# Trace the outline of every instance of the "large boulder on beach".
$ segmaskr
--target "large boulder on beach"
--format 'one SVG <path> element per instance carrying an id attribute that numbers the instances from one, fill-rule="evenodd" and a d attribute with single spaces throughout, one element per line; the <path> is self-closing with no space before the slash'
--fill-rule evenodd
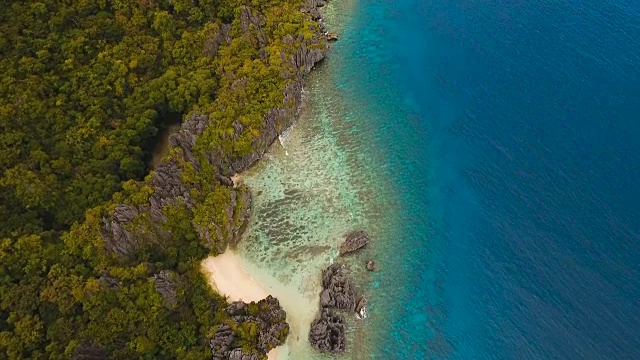
<path id="1" fill-rule="evenodd" d="M 319 317 L 315 319 L 311 325 L 309 336 L 309 340 L 313 348 L 321 352 L 329 352 L 336 353 L 345 351 L 345 333 L 344 318 L 340 315 L 331 310 L 323 309 Z"/>
<path id="2" fill-rule="evenodd" d="M 359 230 L 361 231 L 356 231 L 349 234 L 346 238 L 344 242 L 340 247 L 340 255 L 344 255 L 355 251 L 360 249 L 364 247 L 368 244 L 370 240 L 368 235 L 365 231 Z"/>

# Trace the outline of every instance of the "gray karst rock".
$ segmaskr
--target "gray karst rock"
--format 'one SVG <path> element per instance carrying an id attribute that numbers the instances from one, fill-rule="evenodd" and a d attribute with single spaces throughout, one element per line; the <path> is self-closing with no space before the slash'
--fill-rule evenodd
<path id="1" fill-rule="evenodd" d="M 248 304 L 241 301 L 237 301 L 232 303 L 227 306 L 226 311 L 231 317 L 233 321 L 237 324 L 251 323 L 255 324 L 259 331 L 256 350 L 259 352 L 249 354 L 242 352 L 242 349 L 237 348 L 235 342 L 236 338 L 230 326 L 226 325 L 217 328 L 214 337 L 208 341 L 211 349 L 214 359 L 231 359 L 233 355 L 235 359 L 255 359 L 251 356 L 256 356 L 256 359 L 261 359 L 261 357 L 275 347 L 283 344 L 289 331 L 289 326 L 286 322 L 286 313 L 282 308 L 276 298 L 270 296 L 256 303 Z"/>
<path id="2" fill-rule="evenodd" d="M 228 177 L 223 175 L 217 175 L 216 178 L 217 181 L 221 184 L 228 187 L 233 187 L 234 185 L 233 181 Z"/>
<path id="3" fill-rule="evenodd" d="M 256 324 L 260 330 L 260 334 L 258 340 L 258 348 L 265 353 L 284 342 L 283 334 L 288 334 L 290 328 L 286 322 L 286 313 L 281 307 L 277 299 L 269 296 L 258 302 L 257 306 L 260 311 L 257 315 L 251 314 L 249 305 L 239 302 L 234 302 L 226 309 L 236 322 L 252 322 Z"/>
<path id="4" fill-rule="evenodd" d="M 98 279 L 99 283 L 105 288 L 113 290 L 117 290 L 120 286 L 120 280 L 114 277 L 108 275 L 107 271 L 103 271 Z"/>
<path id="5" fill-rule="evenodd" d="M 327 32 L 326 35 L 327 41 L 333 42 L 338 40 L 338 36 L 337 33 L 333 32 Z"/>
<path id="6" fill-rule="evenodd" d="M 345 343 L 345 329 L 344 318 L 336 312 L 342 310 L 348 313 L 355 312 L 361 319 L 365 313 L 366 299 L 362 296 L 356 298 L 355 289 L 344 265 L 335 262 L 322 272 L 322 290 L 320 294 L 320 314 L 313 322 L 310 329 L 309 340 L 312 346 L 319 351 L 324 352 L 340 352 L 344 351 Z"/>
<path id="7" fill-rule="evenodd" d="M 319 8 L 323 7 L 326 5 L 326 1 L 322 0 L 308 0 L 305 4 L 304 11 L 310 14 L 311 18 L 316 21 L 320 20 L 322 19 L 322 15 L 319 10 Z"/>
<path id="8" fill-rule="evenodd" d="M 203 51 L 206 56 L 213 58 L 216 56 L 220 47 L 222 43 L 230 44 L 231 40 L 229 32 L 230 30 L 231 24 L 225 24 L 215 23 L 215 30 L 212 36 L 206 40 L 204 46 Z"/>
<path id="9" fill-rule="evenodd" d="M 177 290 L 180 284 L 180 280 L 179 276 L 176 272 L 168 270 L 162 270 L 152 277 L 152 279 L 154 282 L 155 290 L 163 297 L 167 304 L 171 307 L 177 304 Z"/>
<path id="10" fill-rule="evenodd" d="M 321 352 L 330 352 L 334 353 L 343 352 L 345 349 L 345 331 L 344 318 L 340 315 L 329 309 L 323 309 L 321 312 L 319 317 L 312 322 L 309 335 L 309 340 L 313 348 Z"/>
<path id="11" fill-rule="evenodd" d="M 139 213 L 137 208 L 129 205 L 120 204 L 116 207 L 111 220 L 103 216 L 103 228 L 100 230 L 105 243 L 105 247 L 108 251 L 112 252 L 121 257 L 126 257 L 133 253 L 137 247 L 137 240 L 132 233 L 122 226 L 132 221 Z"/>
<path id="12" fill-rule="evenodd" d="M 344 265 L 334 263 L 322 272 L 322 282 L 323 290 L 321 294 L 321 308 L 330 308 L 346 310 L 353 310 L 355 306 L 355 295 L 351 280 L 344 270 Z"/>
<path id="13" fill-rule="evenodd" d="M 327 2 L 324 0 L 307 0 L 306 7 L 307 9 L 316 8 L 320 8 L 326 6 Z"/>
<path id="14" fill-rule="evenodd" d="M 363 296 L 357 300 L 356 305 L 354 310 L 358 315 L 362 315 L 363 310 L 366 306 L 366 304 L 367 302 L 365 297 Z"/>
<path id="15" fill-rule="evenodd" d="M 351 233 L 347 235 L 346 239 L 340 247 L 340 255 L 344 255 L 348 253 L 353 252 L 360 249 L 364 247 L 369 243 L 370 239 L 365 231 L 359 230 L 361 231 L 356 231 Z"/>
<path id="16" fill-rule="evenodd" d="M 253 11 L 248 7 L 244 5 L 241 9 L 240 21 L 242 30 L 244 34 L 250 33 L 255 36 L 258 41 L 259 47 L 262 48 L 268 44 L 268 41 L 262 29 L 262 24 L 266 21 L 266 17 L 257 11 Z"/>
<path id="17" fill-rule="evenodd" d="M 249 354 L 245 354 L 242 349 L 237 348 L 231 351 L 228 358 L 230 360 L 259 360 L 261 359 L 257 354 L 253 353 Z"/>
<path id="18" fill-rule="evenodd" d="M 213 360 L 227 360 L 232 349 L 233 344 L 236 340 L 236 336 L 231 327 L 225 324 L 226 325 L 220 325 L 215 328 L 215 332 L 213 338 L 210 339 L 208 343 L 213 355 Z"/>
<path id="19" fill-rule="evenodd" d="M 149 206 L 146 210 L 152 215 L 152 221 L 155 223 L 161 223 L 167 221 L 162 212 L 162 208 L 167 205 L 173 204 L 177 201 L 180 201 L 190 208 L 194 205 L 188 188 L 182 183 L 182 168 L 174 161 L 166 161 L 157 166 L 155 173 L 149 184 L 155 189 L 149 200 Z"/>
<path id="20" fill-rule="evenodd" d="M 376 267 L 375 262 L 372 260 L 368 260 L 366 264 L 366 269 L 369 271 L 375 271 Z"/>

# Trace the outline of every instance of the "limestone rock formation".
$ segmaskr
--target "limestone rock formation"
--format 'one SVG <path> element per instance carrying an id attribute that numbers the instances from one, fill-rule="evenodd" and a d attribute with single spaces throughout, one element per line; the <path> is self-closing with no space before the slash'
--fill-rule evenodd
<path id="1" fill-rule="evenodd" d="M 98 279 L 99 283 L 106 289 L 115 290 L 119 289 L 120 285 L 120 280 L 117 278 L 108 275 L 107 271 L 103 271 Z"/>
<path id="2" fill-rule="evenodd" d="M 360 297 L 356 303 L 355 309 L 354 309 L 357 315 L 361 318 L 363 318 L 364 317 L 366 304 L 367 302 L 365 297 L 363 296 L 361 297 Z"/>
<path id="3" fill-rule="evenodd" d="M 261 358 L 260 356 L 254 353 L 248 354 L 245 353 L 242 349 L 238 348 L 236 348 L 230 352 L 228 359 L 231 360 L 260 360 Z"/>
<path id="4" fill-rule="evenodd" d="M 216 327 L 215 332 L 213 338 L 209 340 L 209 346 L 212 352 L 213 358 L 215 360 L 228 360 L 230 352 L 234 349 L 232 347 L 236 340 L 235 334 L 233 330 L 230 326 L 225 324 Z"/>
<path id="5" fill-rule="evenodd" d="M 345 349 L 345 331 L 344 318 L 340 315 L 329 309 L 323 309 L 319 317 L 312 322 L 309 335 L 309 340 L 313 348 L 322 352 L 343 352 Z"/>
<path id="6" fill-rule="evenodd" d="M 152 278 L 154 282 L 156 292 L 158 292 L 164 299 L 167 305 L 171 307 L 176 305 L 178 301 L 177 294 L 177 290 L 179 286 L 179 275 L 173 271 L 167 270 L 162 270 L 156 274 Z"/>
<path id="7" fill-rule="evenodd" d="M 322 19 L 322 15 L 318 9 L 325 6 L 327 1 L 323 0 L 307 0 L 306 6 L 305 9 L 310 15 L 312 19 L 317 21 Z"/>
<path id="8" fill-rule="evenodd" d="M 361 248 L 366 246 L 370 241 L 368 236 L 365 231 L 359 230 L 361 231 L 356 231 L 349 234 L 344 242 L 340 247 L 340 256 L 360 249 Z"/>
<path id="9" fill-rule="evenodd" d="M 366 264 L 366 269 L 369 271 L 375 271 L 376 267 L 374 260 L 368 260 Z"/>
<path id="10" fill-rule="evenodd" d="M 225 207 L 227 223 L 193 224 L 200 237 L 215 252 L 222 253 L 228 244 L 236 244 L 247 222 L 250 211 L 250 194 L 246 188 L 235 187 L 229 176 L 242 172 L 259 160 L 278 136 L 292 124 L 296 117 L 302 100 L 302 86 L 303 78 L 315 64 L 323 59 L 327 50 L 326 41 L 319 31 L 313 38 L 286 36 L 282 40 L 295 51 L 281 53 L 282 62 L 295 72 L 284 71 L 282 78 L 291 79 L 284 88 L 282 106 L 270 109 L 265 115 L 263 129 L 252 140 L 252 151 L 245 155 L 238 156 L 215 146 L 206 150 L 206 159 L 216 170 L 215 179 L 222 185 L 229 188 L 229 201 Z M 194 171 L 200 171 L 203 165 L 194 154 L 197 139 L 215 119 L 207 115 L 195 113 L 184 119 L 180 130 L 170 136 L 169 143 L 173 157 L 157 166 L 149 183 L 153 190 L 149 199 L 149 204 L 144 206 L 118 205 L 113 213 L 104 217 L 101 231 L 105 249 L 126 260 L 143 244 L 149 241 L 158 242 L 169 241 L 173 236 L 161 226 L 166 220 L 163 214 L 163 206 L 181 204 L 192 210 L 195 205 L 191 195 L 194 185 L 183 183 L 182 168 L 186 162 Z M 261 28 L 266 18 L 259 11 L 243 6 L 240 15 L 241 29 L 246 36 L 254 36 L 260 49 L 268 46 L 269 42 Z M 231 43 L 229 24 L 216 24 L 213 28 L 211 38 L 204 45 L 206 54 L 214 57 L 221 45 Z M 232 138 L 238 138 L 247 132 L 239 121 L 234 121 Z M 137 226 L 132 224 L 139 215 L 148 222 L 145 226 Z M 241 78 L 234 81 L 233 86 L 246 86 Z M 324 0 L 314 0 L 313 9 L 320 7 Z M 306 10 L 312 7 L 308 3 Z"/>
<path id="11" fill-rule="evenodd" d="M 322 285 L 323 289 L 320 296 L 320 315 L 312 323 L 309 335 L 309 340 L 314 348 L 322 352 L 340 352 L 344 351 L 345 345 L 345 332 L 344 319 L 341 315 L 336 313 L 335 310 L 342 310 L 362 312 L 366 302 L 362 296 L 357 302 L 356 299 L 355 290 L 351 280 L 345 270 L 344 265 L 337 263 L 331 265 L 322 272 Z"/>
<path id="12" fill-rule="evenodd" d="M 258 329 L 257 344 L 256 348 L 258 352 L 249 354 L 243 352 L 243 350 L 237 347 L 235 334 L 232 327 L 228 325 L 219 326 L 215 331 L 213 338 L 209 340 L 209 346 L 211 349 L 214 359 L 237 359 L 248 360 L 261 359 L 261 357 L 275 347 L 283 344 L 289 331 L 289 326 L 286 322 L 286 313 L 281 307 L 277 299 L 269 295 L 268 297 L 256 303 L 254 302 L 247 304 L 241 301 L 237 301 L 232 303 L 227 307 L 226 311 L 230 316 L 236 326 L 240 326 L 250 324 Z"/>
<path id="13" fill-rule="evenodd" d="M 320 306 L 323 308 L 330 308 L 346 310 L 353 310 L 355 306 L 355 295 L 353 286 L 349 277 L 344 271 L 344 265 L 336 263 L 333 264 L 323 271 L 322 278 L 322 283 L 323 289 L 321 296 Z"/>

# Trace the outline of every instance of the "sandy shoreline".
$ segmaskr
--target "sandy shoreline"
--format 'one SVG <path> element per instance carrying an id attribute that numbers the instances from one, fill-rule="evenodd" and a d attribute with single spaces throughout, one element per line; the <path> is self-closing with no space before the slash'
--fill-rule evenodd
<path id="1" fill-rule="evenodd" d="M 209 284 L 220 294 L 228 297 L 228 301 L 243 301 L 245 302 L 258 301 L 265 298 L 269 295 L 259 283 L 253 279 L 240 262 L 238 257 L 232 250 L 228 250 L 224 253 L 216 257 L 211 256 L 202 261 L 202 271 L 207 277 Z M 269 360 L 277 360 L 279 356 L 279 347 L 272 350 L 267 354 Z"/>

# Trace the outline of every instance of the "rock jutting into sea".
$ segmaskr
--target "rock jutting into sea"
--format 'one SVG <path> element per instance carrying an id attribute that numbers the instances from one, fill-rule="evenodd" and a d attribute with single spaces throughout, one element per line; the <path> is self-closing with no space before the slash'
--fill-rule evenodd
<path id="1" fill-rule="evenodd" d="M 312 322 L 309 335 L 309 340 L 315 349 L 322 352 L 343 352 L 345 349 L 345 328 L 343 316 L 338 314 L 334 311 L 329 309 L 322 309 L 319 318 L 317 318 Z"/>
<path id="2" fill-rule="evenodd" d="M 375 262 L 372 260 L 368 260 L 366 264 L 366 269 L 369 271 L 375 271 L 376 267 Z"/>
<path id="3" fill-rule="evenodd" d="M 340 247 L 340 255 L 344 255 L 348 253 L 353 252 L 360 249 L 364 247 L 368 244 L 370 240 L 367 233 L 365 231 L 359 230 L 349 234 L 344 242 Z"/>
<path id="4" fill-rule="evenodd" d="M 359 298 L 359 299 L 356 303 L 354 311 L 355 311 L 357 315 L 361 318 L 364 318 L 365 314 L 365 309 L 367 301 L 365 297 L 363 296 Z"/>
<path id="5" fill-rule="evenodd" d="M 349 277 L 344 271 L 344 265 L 336 263 L 329 266 L 322 274 L 322 284 L 323 290 L 320 296 L 320 304 L 321 308 L 331 308 L 345 310 L 353 310 L 355 306 L 355 299 L 356 299 L 352 283 Z"/>
<path id="6" fill-rule="evenodd" d="M 334 263 L 322 272 L 322 291 L 320 297 L 320 315 L 312 322 L 309 335 L 309 340 L 313 348 L 322 352 L 343 352 L 345 348 L 345 328 L 343 315 L 337 313 L 335 310 L 342 310 L 355 311 L 360 315 L 364 313 L 364 308 L 366 301 L 363 296 L 356 302 L 355 290 L 352 281 L 346 272 L 344 264 Z"/>

